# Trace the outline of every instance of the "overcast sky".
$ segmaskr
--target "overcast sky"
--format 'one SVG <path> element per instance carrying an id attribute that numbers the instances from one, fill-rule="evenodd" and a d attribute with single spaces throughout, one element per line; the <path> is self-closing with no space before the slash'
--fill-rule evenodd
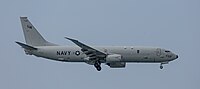
<path id="1" fill-rule="evenodd" d="M 199 56 L 200 44 L 200 0 L 69 0 L 0 0 L 0 38 L 1 42 L 0 51 L 0 89 L 108 89 L 106 88 L 113 89 L 200 89 L 200 60 Z M 110 69 L 107 65 L 102 65 L 102 71 L 98 73 L 93 66 L 82 63 L 65 63 L 48 60 L 32 56 L 25 55 L 23 49 L 18 46 L 15 41 L 25 42 L 22 31 L 21 24 L 19 18 L 21 16 L 27 16 L 29 19 L 38 30 L 48 41 L 63 45 L 74 45 L 73 43 L 63 38 L 66 36 L 81 40 L 80 41 L 90 45 L 121 45 L 146 46 L 161 47 L 170 50 L 179 55 L 178 59 L 169 63 L 168 65 L 164 65 L 164 70 L 159 70 L 159 64 L 128 63 L 125 69 Z"/>

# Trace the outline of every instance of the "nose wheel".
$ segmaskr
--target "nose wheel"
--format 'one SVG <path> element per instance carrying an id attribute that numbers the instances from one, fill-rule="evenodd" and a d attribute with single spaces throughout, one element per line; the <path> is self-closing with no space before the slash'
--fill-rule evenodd
<path id="1" fill-rule="evenodd" d="M 163 69 L 163 67 L 164 66 L 160 65 L 160 69 Z"/>
<path id="2" fill-rule="evenodd" d="M 168 62 L 164 62 L 160 64 L 160 69 L 161 69 L 165 68 L 163 66 L 163 64 L 168 64 Z"/>

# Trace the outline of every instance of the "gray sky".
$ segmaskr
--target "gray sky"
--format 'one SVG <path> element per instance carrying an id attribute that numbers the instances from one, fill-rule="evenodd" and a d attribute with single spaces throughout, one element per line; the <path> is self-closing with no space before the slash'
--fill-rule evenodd
<path id="1" fill-rule="evenodd" d="M 1 44 L 0 49 L 0 89 L 95 89 L 135 89 L 199 89 L 200 87 L 200 63 L 199 55 L 200 45 L 199 36 L 200 30 L 200 0 L 69 0 L 7 0 L 0 0 L 0 30 L 1 28 L 0 36 Z M 165 65 L 163 70 L 159 70 L 159 64 L 138 64 L 136 63 L 128 64 L 125 69 L 111 69 L 107 66 L 103 65 L 103 69 L 101 72 L 97 72 L 95 68 L 84 63 L 65 63 L 47 60 L 40 58 L 25 55 L 23 51 L 14 41 L 19 41 L 24 42 L 24 39 L 19 18 L 21 16 L 28 16 L 30 20 L 44 37 L 51 42 L 64 45 L 75 45 L 63 38 L 66 36 L 78 39 L 87 44 L 92 45 L 126 45 L 149 46 L 161 47 L 164 48 L 169 49 L 178 54 L 181 57 L 167 65 Z"/>

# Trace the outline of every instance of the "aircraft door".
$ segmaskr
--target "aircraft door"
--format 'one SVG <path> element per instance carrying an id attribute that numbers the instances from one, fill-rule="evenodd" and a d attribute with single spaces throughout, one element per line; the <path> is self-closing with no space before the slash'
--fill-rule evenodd
<path id="1" fill-rule="evenodd" d="M 161 56 L 161 49 L 159 48 L 156 49 L 156 54 L 157 56 Z"/>
<path id="2" fill-rule="evenodd" d="M 159 48 L 157 48 L 156 51 L 156 55 L 160 58 L 164 58 L 164 55 L 161 49 Z"/>

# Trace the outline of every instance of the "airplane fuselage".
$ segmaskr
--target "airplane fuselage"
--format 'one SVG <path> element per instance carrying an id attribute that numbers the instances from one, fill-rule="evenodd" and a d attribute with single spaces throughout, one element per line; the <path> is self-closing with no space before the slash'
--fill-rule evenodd
<path id="1" fill-rule="evenodd" d="M 121 62 L 159 62 L 157 63 L 163 62 L 167 62 L 176 59 L 176 55 L 173 53 L 167 50 L 159 48 L 147 47 L 143 47 L 125 46 L 101 46 L 97 47 L 93 47 L 101 51 L 110 54 L 108 53 L 115 54 L 120 54 L 122 57 Z M 61 46 L 37 46 L 38 50 L 33 51 L 30 53 L 36 56 L 51 59 L 59 61 L 72 62 L 87 62 L 87 56 L 82 52 L 80 47 L 79 47 Z"/>

